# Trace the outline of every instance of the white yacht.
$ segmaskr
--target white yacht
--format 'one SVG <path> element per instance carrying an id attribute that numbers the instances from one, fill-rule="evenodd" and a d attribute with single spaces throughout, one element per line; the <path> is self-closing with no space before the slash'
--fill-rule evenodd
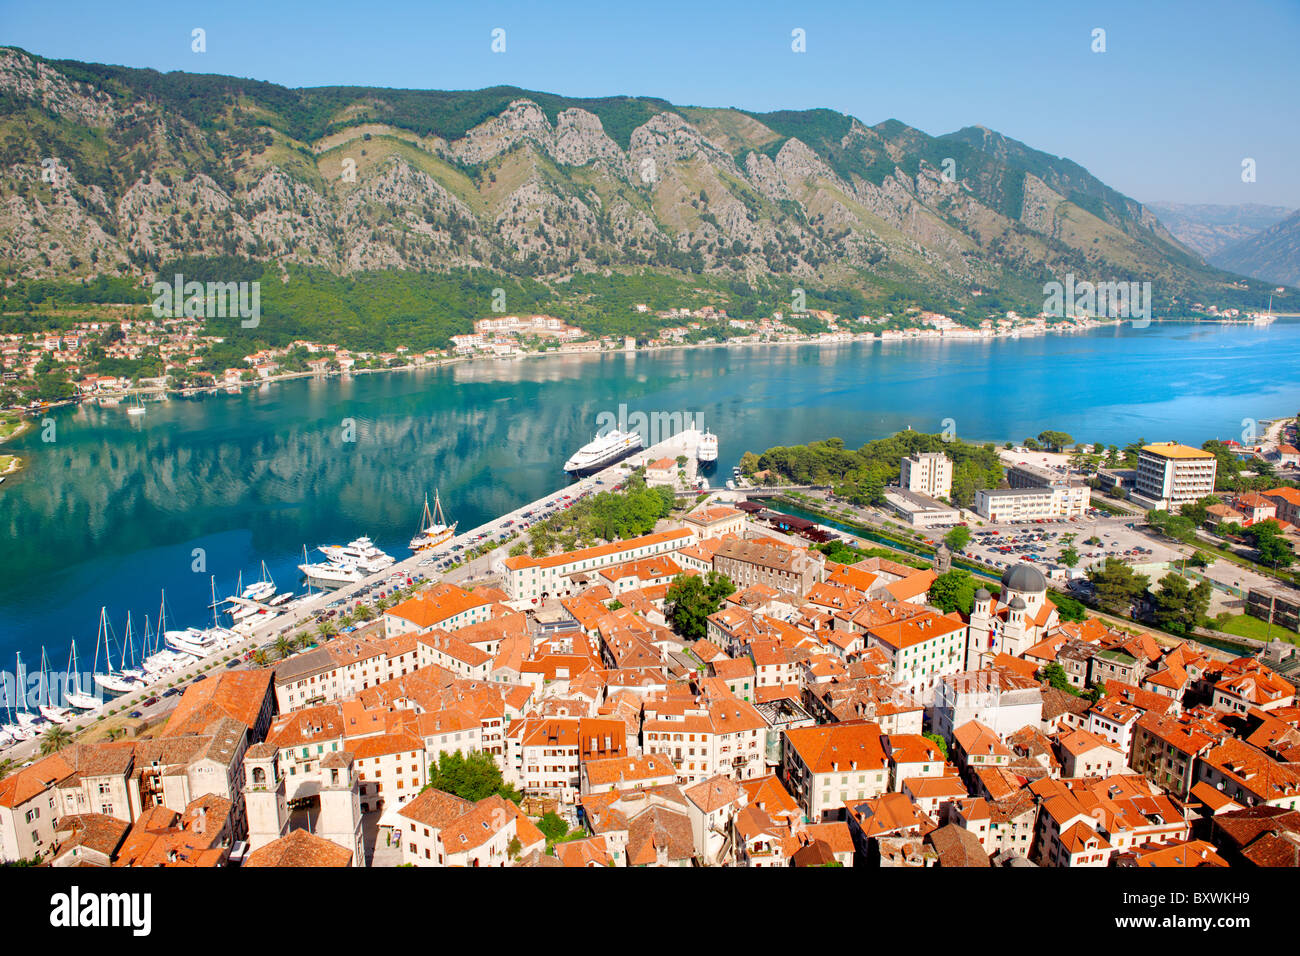
<path id="1" fill-rule="evenodd" d="M 225 649 L 241 640 L 238 634 L 226 628 L 214 627 L 202 629 L 191 627 L 180 630 L 164 631 L 164 643 L 167 649 L 200 658 L 206 657 Z"/>
<path id="2" fill-rule="evenodd" d="M 368 537 L 362 536 L 343 546 L 329 545 L 318 548 L 330 563 L 357 568 L 366 573 L 373 573 L 384 570 L 395 563 L 395 559 L 376 547 Z"/>
<path id="3" fill-rule="evenodd" d="M 335 588 L 362 581 L 367 577 L 366 572 L 354 565 L 346 565 L 328 561 L 312 564 L 302 563 L 299 568 L 311 584 L 326 588 Z"/>
<path id="4" fill-rule="evenodd" d="M 634 453 L 642 447 L 642 437 L 635 431 L 623 432 L 616 429 L 602 435 L 598 434 L 592 441 L 584 445 L 567 460 L 564 466 L 566 472 L 579 475 L 597 471 Z"/>
<path id="5" fill-rule="evenodd" d="M 718 437 L 706 429 L 705 433 L 701 437 L 698 442 L 696 455 L 699 462 L 707 463 L 716 461 L 718 456 Z"/>
<path id="6" fill-rule="evenodd" d="M 198 658 L 191 654 L 169 649 L 165 649 L 157 652 L 144 660 L 142 667 L 148 677 L 152 679 L 182 670 L 196 662 Z"/>
<path id="7" fill-rule="evenodd" d="M 276 590 L 274 583 L 267 581 L 259 581 L 243 589 L 241 596 L 244 600 L 257 601 L 264 601 L 273 595 Z"/>

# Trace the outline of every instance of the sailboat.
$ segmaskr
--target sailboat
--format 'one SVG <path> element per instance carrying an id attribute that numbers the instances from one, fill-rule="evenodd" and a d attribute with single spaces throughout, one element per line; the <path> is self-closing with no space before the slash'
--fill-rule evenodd
<path id="1" fill-rule="evenodd" d="M 145 686 L 144 674 L 141 670 L 127 669 L 128 651 L 131 645 L 131 634 L 130 613 L 128 612 L 125 638 L 123 643 L 121 663 L 115 673 L 112 667 L 108 627 L 104 609 L 101 609 L 101 628 L 104 634 L 106 650 L 106 664 L 108 671 L 103 674 L 94 674 L 94 680 L 98 685 L 108 690 L 120 693 L 128 693 L 141 689 Z"/>
<path id="2" fill-rule="evenodd" d="M 69 666 L 70 686 L 65 688 L 64 699 L 71 707 L 81 710 L 97 709 L 100 705 L 100 699 L 95 695 L 81 690 L 79 669 L 78 669 L 75 640 L 72 641 Z"/>
<path id="3" fill-rule="evenodd" d="M 26 671 L 22 662 L 21 653 L 18 652 L 16 662 L 16 683 L 18 698 L 18 705 L 14 713 L 14 718 L 17 724 L 35 734 L 42 718 L 32 714 L 26 708 Z"/>
<path id="4" fill-rule="evenodd" d="M 56 705 L 49 676 L 48 663 L 45 649 L 42 645 L 41 654 L 41 678 L 40 685 L 43 689 L 45 704 L 38 704 L 38 710 L 46 719 L 56 724 L 64 724 L 74 719 L 75 715 L 70 709 Z"/>
<path id="5" fill-rule="evenodd" d="M 264 560 L 261 564 L 262 578 L 241 591 L 241 597 L 247 600 L 261 602 L 270 598 L 276 592 L 276 586 L 269 573 Z"/>
<path id="6" fill-rule="evenodd" d="M 7 746 L 11 743 L 29 739 L 35 735 L 36 731 L 16 722 L 13 709 L 7 695 L 5 699 L 5 722 L 0 725 L 0 747 Z"/>
<path id="7" fill-rule="evenodd" d="M 1271 324 L 1275 318 L 1272 313 L 1272 297 L 1270 294 L 1267 311 L 1263 314 L 1255 313 L 1251 316 L 1254 325 L 1258 326 Z"/>
<path id="8" fill-rule="evenodd" d="M 147 655 L 142 662 L 142 668 L 151 680 L 182 669 L 194 663 L 198 659 L 190 654 L 164 646 L 165 598 L 165 589 L 160 595 L 160 607 L 157 627 L 154 631 L 153 644 L 149 643 L 150 629 L 148 615 L 145 624 L 145 641 Z"/>
<path id="9" fill-rule="evenodd" d="M 452 539 L 455 535 L 457 521 L 448 525 L 442 510 L 439 493 L 436 488 L 434 509 L 432 513 L 426 496 L 419 531 L 409 544 L 411 551 L 420 551 L 436 547 Z"/>
<path id="10" fill-rule="evenodd" d="M 145 414 L 146 410 L 144 406 L 139 391 L 134 394 L 135 403 L 127 408 L 128 415 L 137 416 Z"/>

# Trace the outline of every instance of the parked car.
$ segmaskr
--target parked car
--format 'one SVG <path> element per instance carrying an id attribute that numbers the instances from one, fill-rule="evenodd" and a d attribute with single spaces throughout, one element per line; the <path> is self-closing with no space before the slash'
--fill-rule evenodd
<path id="1" fill-rule="evenodd" d="M 147 707 L 152 706 L 159 702 L 159 697 L 155 696 L 151 696 L 142 702 L 142 706 Z"/>
<path id="2" fill-rule="evenodd" d="M 162 697 L 170 697 L 179 695 L 182 691 L 178 688 L 172 687 L 163 692 Z"/>
<path id="3" fill-rule="evenodd" d="M 136 719 L 141 719 L 143 714 L 139 711 L 133 711 L 129 713 L 129 717 Z"/>

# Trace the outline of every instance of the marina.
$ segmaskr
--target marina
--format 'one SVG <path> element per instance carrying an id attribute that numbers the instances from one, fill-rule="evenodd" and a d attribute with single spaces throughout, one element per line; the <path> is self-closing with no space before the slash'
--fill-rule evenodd
<path id="1" fill-rule="evenodd" d="M 134 665 L 133 642 L 129 613 L 117 665 L 112 664 L 113 633 L 106 609 L 101 607 L 93 681 L 103 690 L 118 696 L 160 692 L 167 684 L 180 685 L 197 676 L 220 655 L 242 656 L 272 644 L 278 638 L 311 621 L 328 607 L 353 600 L 361 591 L 386 581 L 415 583 L 430 577 L 434 559 L 423 549 L 398 562 L 379 551 L 364 535 L 332 553 L 355 563 L 335 565 L 349 569 L 356 576 L 333 590 L 308 594 L 279 607 L 241 595 L 223 601 L 237 609 L 251 606 L 266 617 L 243 620 L 230 629 L 216 625 L 215 579 L 211 580 L 213 627 L 164 630 L 167 603 L 165 593 L 160 601 L 157 633 L 163 646 L 149 652 L 149 629 L 146 623 L 145 658 L 138 668 Z M 642 451 L 469 530 L 448 541 L 449 553 L 455 553 L 491 538 L 505 548 L 527 524 L 527 514 L 553 508 L 617 486 L 634 470 L 662 457 L 697 456 L 701 435 L 697 430 L 686 430 Z M 0 728 L 0 754 L 14 758 L 50 723 L 43 716 L 28 714 L 23 694 L 16 704 L 6 701 L 13 713 Z M 83 713 L 69 713 L 64 723 L 74 732 L 91 724 L 117 697 L 95 701 L 95 706 Z M 267 589 L 254 584 L 243 590 L 268 596 Z M 101 650 L 107 670 L 99 672 Z M 263 567 L 263 580 L 270 579 Z"/>

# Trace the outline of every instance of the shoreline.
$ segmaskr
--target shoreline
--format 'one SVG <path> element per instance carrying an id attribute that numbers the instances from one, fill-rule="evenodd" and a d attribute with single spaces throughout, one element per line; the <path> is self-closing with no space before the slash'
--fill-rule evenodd
<path id="1" fill-rule="evenodd" d="M 641 347 L 631 350 L 616 348 L 562 352 L 557 349 L 523 352 L 507 355 L 459 355 L 419 365 L 407 364 L 381 368 L 341 369 L 320 372 L 304 371 L 275 374 L 253 380 L 182 388 L 170 386 L 129 389 L 92 395 L 83 395 L 50 403 L 39 409 L 9 409 L 27 420 L 29 416 L 63 406 L 108 400 L 114 403 L 133 395 L 193 397 L 224 392 L 234 394 L 246 388 L 305 378 L 327 378 L 351 375 L 419 371 L 464 363 L 491 362 L 497 363 L 573 356 L 651 353 L 680 350 L 793 346 L 829 346 L 862 343 L 889 343 L 914 341 L 979 343 L 1085 333 L 1108 328 L 1120 328 L 1131 319 L 1084 320 L 1085 324 L 1033 327 L 1022 330 L 984 334 L 945 335 L 934 329 L 907 329 L 888 334 L 835 332 L 812 337 L 771 341 L 718 341 L 699 343 L 676 343 Z M 1258 326 L 1248 319 L 1214 319 L 1201 317 L 1151 319 L 1152 323 L 1201 324 L 1266 328 L 1273 323 Z M 21 428 L 9 438 L 22 434 L 28 428 Z M 1300 317 L 1287 313 L 1282 317 Z"/>

